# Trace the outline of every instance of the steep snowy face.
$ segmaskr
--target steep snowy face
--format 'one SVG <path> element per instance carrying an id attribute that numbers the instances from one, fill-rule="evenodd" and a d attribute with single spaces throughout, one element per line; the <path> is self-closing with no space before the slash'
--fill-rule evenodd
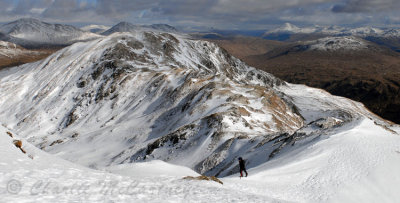
<path id="1" fill-rule="evenodd" d="M 273 145 L 274 139 L 291 134 L 304 125 L 303 120 L 292 103 L 283 98 L 274 88 L 286 84 L 269 74 L 249 67 L 212 43 L 201 41 L 189 40 L 174 34 L 147 32 L 133 32 L 113 35 L 86 43 L 77 43 L 54 54 L 45 60 L 0 72 L 0 102 L 2 107 L 0 111 L 0 120 L 37 146 L 74 162 L 93 167 L 101 167 L 109 165 L 152 159 L 159 159 L 190 167 L 201 173 L 216 174 L 230 174 L 236 164 L 236 157 L 254 153 L 254 165 L 260 164 L 266 161 L 273 150 L 279 147 L 279 142 Z"/>
<path id="2" fill-rule="evenodd" d="M 83 31 L 79 29 L 69 25 L 53 24 L 46 23 L 35 19 L 28 18 L 25 18 L 3 25 L 0 27 L 0 31 L 20 40 L 25 40 L 25 44 L 33 43 L 46 44 L 54 44 L 61 45 L 70 44 L 77 41 L 83 41 L 100 37 L 100 36 L 93 33 Z"/>

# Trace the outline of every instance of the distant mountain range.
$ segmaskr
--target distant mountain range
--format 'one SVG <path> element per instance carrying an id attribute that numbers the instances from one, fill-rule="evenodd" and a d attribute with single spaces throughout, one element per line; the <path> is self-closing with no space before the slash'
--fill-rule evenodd
<path id="1" fill-rule="evenodd" d="M 102 33 L 102 35 L 109 35 L 116 32 L 132 32 L 140 30 L 156 30 L 166 32 L 170 32 L 175 33 L 179 31 L 174 27 L 166 24 L 162 24 L 142 25 L 138 25 L 132 24 L 128 22 L 121 22 Z"/>
<path id="2" fill-rule="evenodd" d="M 378 28 L 369 26 L 365 27 L 352 28 L 337 26 L 320 26 L 298 27 L 294 25 L 286 22 L 283 26 L 268 31 L 263 34 L 262 38 L 270 40 L 286 41 L 290 42 L 303 41 L 313 40 L 318 39 L 324 37 L 329 37 L 352 36 L 359 37 L 364 39 L 390 48 L 395 51 L 400 52 L 400 28 Z"/>
<path id="3" fill-rule="evenodd" d="M 78 41 L 85 41 L 93 39 L 100 37 L 99 35 L 89 32 L 84 31 L 80 29 L 70 25 L 56 24 L 52 24 L 40 21 L 36 19 L 28 18 L 24 18 L 0 26 L 0 30 L 3 34 L 3 38 L 7 40 L 25 47 L 30 47 L 46 45 L 68 45 Z"/>
<path id="4" fill-rule="evenodd" d="M 299 27 L 289 23 L 285 23 L 284 25 L 275 29 L 265 32 L 263 36 L 267 38 L 272 35 L 281 34 L 316 34 L 333 35 L 340 36 L 347 35 L 364 37 L 369 36 L 392 37 L 400 37 L 400 29 L 390 28 L 378 28 L 367 26 L 368 27 L 349 28 L 338 26 L 321 26 Z"/>
<path id="5" fill-rule="evenodd" d="M 34 48 L 46 46 L 63 46 L 70 45 L 76 42 L 92 40 L 117 32 L 131 32 L 139 30 L 156 30 L 164 32 L 170 32 L 174 33 L 179 32 L 175 27 L 165 24 L 140 25 L 136 25 L 126 22 L 121 22 L 112 27 L 101 25 L 91 25 L 85 26 L 80 29 L 71 25 L 57 24 L 53 24 L 30 18 L 23 18 L 0 26 L 0 40 L 14 43 L 27 48 Z"/>

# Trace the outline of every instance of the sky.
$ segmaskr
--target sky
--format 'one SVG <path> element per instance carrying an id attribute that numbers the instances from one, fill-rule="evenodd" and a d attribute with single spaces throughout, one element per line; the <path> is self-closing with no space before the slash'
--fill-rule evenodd
<path id="1" fill-rule="evenodd" d="M 400 27 L 400 0 L 0 0 L 0 22 L 4 23 L 23 18 L 30 17 L 53 23 L 62 23 L 80 26 L 88 24 L 96 24 L 113 25 L 123 21 L 135 24 L 145 24 L 164 23 L 183 28 L 207 28 L 237 30 L 260 30 L 278 26 L 287 22 L 297 25 L 329 25 L 362 26 L 393 27 Z"/>

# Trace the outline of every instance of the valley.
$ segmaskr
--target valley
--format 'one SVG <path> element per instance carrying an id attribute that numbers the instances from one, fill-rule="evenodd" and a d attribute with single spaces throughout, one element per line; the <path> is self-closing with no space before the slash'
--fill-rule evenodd
<path id="1" fill-rule="evenodd" d="M 344 48 L 332 49 L 331 45 L 326 47 L 322 46 L 318 47 L 312 44 L 319 40 L 314 40 L 302 42 L 283 42 L 278 46 L 273 42 L 266 40 L 254 45 L 250 43 L 243 44 L 237 43 L 235 39 L 225 39 L 223 40 L 212 40 L 232 54 L 252 66 L 273 74 L 281 79 L 292 83 L 305 84 L 310 86 L 324 89 L 335 95 L 347 97 L 361 102 L 367 106 L 370 110 L 384 118 L 396 123 L 400 123 L 400 97 L 400 82 L 399 78 L 400 70 L 400 54 L 390 49 L 390 47 L 382 46 L 366 40 L 363 41 L 365 48 L 360 48 L 355 47 L 345 50 L 353 45 L 340 44 L 339 41 L 331 40 L 325 41 L 322 45 L 328 44 L 337 45 Z M 246 50 L 249 49 L 257 51 L 247 53 L 246 51 L 238 53 L 238 50 Z M 265 49 L 257 49 L 261 44 Z"/>

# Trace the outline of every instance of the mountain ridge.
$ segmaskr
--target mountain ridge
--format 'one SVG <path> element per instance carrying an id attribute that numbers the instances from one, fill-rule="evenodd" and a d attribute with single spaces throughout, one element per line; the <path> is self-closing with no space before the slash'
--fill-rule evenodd
<path id="1" fill-rule="evenodd" d="M 378 28 L 369 26 L 350 28 L 352 27 L 330 26 L 318 26 L 320 25 L 298 27 L 290 23 L 286 23 L 280 27 L 265 32 L 263 36 L 267 36 L 270 34 L 280 34 L 278 33 L 287 34 L 323 34 L 333 36 L 339 36 L 343 35 L 352 36 L 365 37 L 370 36 L 393 37 L 400 37 L 400 29 L 394 28 Z"/>
<path id="2" fill-rule="evenodd" d="M 107 37 L 84 43 L 77 43 L 58 52 L 42 61 L 17 67 L 0 72 L 1 80 L 0 86 L 1 92 L 0 102 L 4 108 L 0 112 L 0 120 L 36 146 L 44 150 L 76 163 L 93 168 L 102 168 L 106 166 L 159 159 L 172 163 L 189 167 L 202 174 L 225 176 L 235 173 L 237 156 L 241 156 L 249 161 L 249 167 L 255 167 L 267 161 L 297 142 L 310 139 L 322 132 L 328 133 L 333 129 L 366 117 L 374 120 L 384 126 L 389 125 L 367 111 L 361 104 L 307 87 L 289 85 L 269 74 L 246 65 L 213 43 L 188 39 L 180 35 L 145 31 L 137 31 L 132 33 L 116 33 Z M 300 89 L 310 92 L 313 96 L 307 99 L 296 96 Z"/>

